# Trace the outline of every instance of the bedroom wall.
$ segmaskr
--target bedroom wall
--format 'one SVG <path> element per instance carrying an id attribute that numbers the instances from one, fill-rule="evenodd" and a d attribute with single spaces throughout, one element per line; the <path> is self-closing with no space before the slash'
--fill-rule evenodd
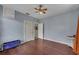
<path id="1" fill-rule="evenodd" d="M 79 10 L 76 10 L 74 11 L 62 14 L 52 17 L 52 16 L 48 18 L 42 19 L 41 20 L 42 23 L 44 23 L 44 37 L 45 39 L 53 41 L 62 43 L 66 44 L 70 46 L 73 46 L 73 39 L 68 38 L 67 36 L 70 35 L 72 36 L 73 35 L 76 33 L 76 27 L 77 19 L 79 15 Z"/>
<path id="2" fill-rule="evenodd" d="M 1 32 L 1 36 L 0 34 L 1 38 L 1 44 L 5 43 L 6 42 L 17 40 L 21 40 L 25 37 L 23 37 L 23 32 L 24 28 L 22 27 L 24 27 L 24 23 L 19 21 L 20 20 L 16 20 L 14 16 L 15 12 L 14 10 L 13 12 L 13 10 L 2 6 L 1 11 L 2 9 L 2 14 L 1 25 L 1 29 L 3 30 L 0 30 Z"/>
<path id="3" fill-rule="evenodd" d="M 0 49 L 1 47 L 2 37 L 2 33 L 1 33 L 3 29 L 2 28 L 2 19 L 1 21 L 2 17 L 3 8 L 0 4 Z"/>
<path id="4" fill-rule="evenodd" d="M 8 17 L 4 17 L 3 14 L 3 6 L 0 5 L 0 45 L 3 43 L 15 40 L 19 40 L 18 39 L 22 41 L 23 43 L 23 39 L 25 43 L 24 36 L 24 20 L 28 21 L 32 21 L 34 23 L 38 23 L 34 21 L 36 20 L 36 19 L 30 16 L 28 16 L 17 11 L 15 11 L 15 15 L 14 18 Z M 34 38 L 33 37 L 33 39 L 34 39 Z"/>
<path id="5" fill-rule="evenodd" d="M 23 29 L 24 23 L 18 21 L 10 18 L 3 18 L 2 21 L 2 28 L 3 26 L 2 30 L 3 28 L 2 33 L 2 42 L 0 43 L 3 43 L 15 40 L 22 40 L 23 38 L 23 33 L 24 27 Z"/>

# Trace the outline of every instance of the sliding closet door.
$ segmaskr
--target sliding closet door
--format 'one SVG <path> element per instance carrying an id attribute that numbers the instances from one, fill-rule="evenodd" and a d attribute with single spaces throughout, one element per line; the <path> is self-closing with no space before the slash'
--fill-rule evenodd
<path id="1" fill-rule="evenodd" d="M 74 42 L 74 51 L 75 53 L 79 54 L 79 15 L 78 17 L 77 28 L 77 30 Z"/>

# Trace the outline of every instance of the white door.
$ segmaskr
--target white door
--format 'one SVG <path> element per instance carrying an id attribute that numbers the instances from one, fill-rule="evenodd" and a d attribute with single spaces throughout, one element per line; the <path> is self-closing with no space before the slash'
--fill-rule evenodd
<path id="1" fill-rule="evenodd" d="M 43 33 L 44 35 L 43 26 L 44 24 L 43 23 L 39 23 L 38 26 L 38 38 L 44 39 L 42 38 L 44 38 L 43 35 L 44 37 Z"/>
<path id="2" fill-rule="evenodd" d="M 25 21 L 24 24 L 25 22 L 24 26 L 25 30 L 24 28 L 24 35 L 25 33 L 24 38 L 24 42 L 31 41 L 29 40 L 34 40 L 35 34 L 35 29 L 34 28 L 35 24 L 31 21 Z"/>

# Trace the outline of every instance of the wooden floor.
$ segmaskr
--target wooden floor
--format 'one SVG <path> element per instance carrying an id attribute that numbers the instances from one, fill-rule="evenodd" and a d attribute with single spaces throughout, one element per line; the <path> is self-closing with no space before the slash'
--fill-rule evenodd
<path id="1" fill-rule="evenodd" d="M 39 40 L 28 41 L 30 42 L 25 43 L 22 45 L 18 46 L 18 47 L 7 50 L 6 50 L 2 52 L 0 52 L 0 55 L 74 55 L 74 54 L 71 47 L 70 47 L 66 45 L 54 42 L 51 41 L 38 39 Z"/>

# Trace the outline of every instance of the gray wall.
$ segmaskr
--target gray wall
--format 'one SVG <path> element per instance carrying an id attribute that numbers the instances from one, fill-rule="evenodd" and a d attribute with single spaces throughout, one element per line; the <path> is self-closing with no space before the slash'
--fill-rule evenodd
<path id="1" fill-rule="evenodd" d="M 76 32 L 76 27 L 77 19 L 79 14 L 79 10 L 76 10 L 74 11 L 62 14 L 56 16 L 43 19 L 41 19 L 41 22 L 45 23 L 44 24 L 44 37 L 45 39 L 53 41 L 62 43 L 66 44 L 70 46 L 72 46 L 73 42 L 73 39 L 68 38 L 67 36 L 70 35 L 74 35 Z"/>
<path id="2" fill-rule="evenodd" d="M 24 33 L 23 30 L 24 30 L 23 26 L 24 28 L 24 23 L 19 21 L 20 20 L 16 20 L 15 18 L 4 17 L 3 14 L 3 6 L 0 5 L 0 45 L 4 44 L 3 43 L 15 40 L 19 40 L 17 39 L 21 40 L 24 39 L 24 35 L 23 37 Z"/>
<path id="3" fill-rule="evenodd" d="M 4 7 L 0 6 L 0 47 L 2 43 L 11 41 L 15 40 L 19 40 L 18 39 L 22 41 L 24 38 L 24 20 L 33 21 L 35 23 L 38 23 L 34 21 L 36 21 L 36 19 L 30 16 L 23 14 L 19 12 L 15 11 L 15 18 L 4 17 L 3 14 L 3 8 Z"/>
<path id="4" fill-rule="evenodd" d="M 24 36 L 23 35 L 24 31 L 23 33 L 24 28 L 22 27 L 24 27 L 24 23 L 22 22 L 20 22 L 16 20 L 9 18 L 11 19 L 7 18 L 4 18 L 3 16 L 2 23 L 2 30 L 3 28 L 2 33 L 2 42 L 1 43 L 7 42 L 15 40 L 22 40 Z"/>
<path id="5" fill-rule="evenodd" d="M 2 26 L 2 19 L 1 21 L 2 17 L 3 13 L 2 15 L 3 9 L 3 8 L 0 4 L 0 46 L 1 48 L 2 36 L 2 29 L 3 31 Z"/>
<path id="6" fill-rule="evenodd" d="M 3 15 L 3 6 L 0 5 L 0 48 L 3 43 L 15 40 L 19 40 L 17 39 L 22 40 L 24 38 L 23 34 L 24 32 L 23 33 L 24 28 L 22 27 L 24 27 L 24 23 L 19 21 L 20 20 L 15 20 L 15 18 L 11 18 L 5 17 Z"/>

